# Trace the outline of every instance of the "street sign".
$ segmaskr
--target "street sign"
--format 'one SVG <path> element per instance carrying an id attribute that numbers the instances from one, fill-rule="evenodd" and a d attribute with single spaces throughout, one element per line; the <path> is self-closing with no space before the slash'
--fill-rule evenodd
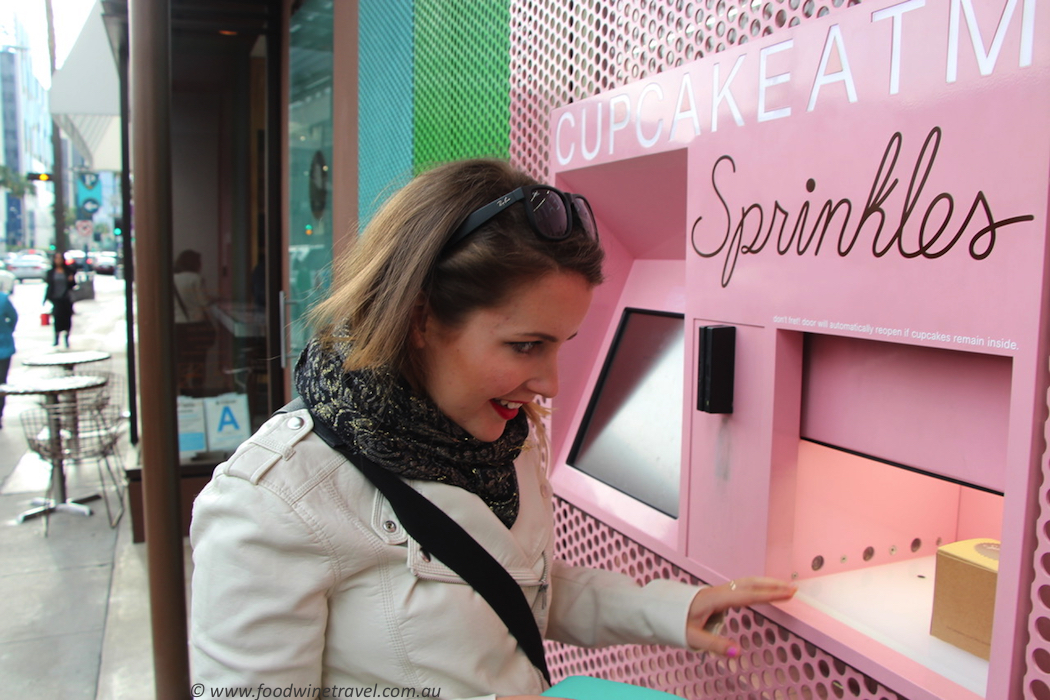
<path id="1" fill-rule="evenodd" d="M 76 193 L 77 213 L 78 219 L 92 219 L 99 210 L 102 199 L 102 184 L 98 174 L 93 172 L 83 172 L 76 177 Z"/>

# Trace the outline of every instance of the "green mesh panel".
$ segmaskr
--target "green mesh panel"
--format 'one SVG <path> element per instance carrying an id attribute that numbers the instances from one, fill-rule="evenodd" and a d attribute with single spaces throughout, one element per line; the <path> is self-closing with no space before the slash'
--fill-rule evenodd
<path id="1" fill-rule="evenodd" d="M 414 16 L 414 73 L 413 158 L 417 171 L 435 163 L 475 156 L 493 156 L 505 158 L 509 157 L 509 0 L 416 0 Z"/>

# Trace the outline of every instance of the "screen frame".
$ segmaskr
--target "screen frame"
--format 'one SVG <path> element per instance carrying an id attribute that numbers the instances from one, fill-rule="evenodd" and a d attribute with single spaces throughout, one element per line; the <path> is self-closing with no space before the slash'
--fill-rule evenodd
<path id="1" fill-rule="evenodd" d="M 633 314 L 675 319 L 682 324 L 683 346 L 683 358 L 687 350 L 688 338 L 685 333 L 685 314 L 677 312 L 629 306 L 625 306 L 621 310 L 616 330 L 605 354 L 599 374 L 591 389 L 586 408 L 578 425 L 565 461 L 566 465 L 586 476 L 597 481 L 620 494 L 675 521 L 680 521 L 683 515 L 681 474 L 685 465 L 680 449 L 676 514 L 669 513 L 659 507 L 584 469 L 577 464 L 579 453 L 582 448 L 589 430 L 600 399 L 625 336 L 629 320 Z M 682 425 L 683 440 L 685 427 Z M 681 409 L 681 401 L 676 405 Z"/>

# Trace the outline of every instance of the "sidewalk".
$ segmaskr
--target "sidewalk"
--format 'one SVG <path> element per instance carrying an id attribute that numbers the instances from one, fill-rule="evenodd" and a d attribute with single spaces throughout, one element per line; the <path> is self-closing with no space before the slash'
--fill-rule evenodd
<path id="1" fill-rule="evenodd" d="M 116 529 L 110 529 L 101 500 L 89 503 L 95 513 L 89 517 L 67 513 L 51 514 L 46 538 L 43 517 L 17 524 L 15 517 L 46 491 L 50 466 L 28 451 L 17 414 L 37 403 L 33 397 L 9 397 L 0 430 L 0 606 L 0 683 L 7 697 L 62 698 L 66 700 L 145 700 L 154 696 L 145 544 L 132 544 L 130 511 L 126 511 Z M 96 299 L 77 303 L 71 350 L 104 350 L 113 356 L 102 368 L 115 372 L 126 372 L 126 336 L 122 281 L 100 276 L 96 278 Z M 38 325 L 43 285 L 30 282 L 19 284 L 12 299 L 21 316 L 16 333 L 17 350 L 9 376 L 9 382 L 44 370 L 21 367 L 20 358 L 53 351 L 51 328 Z M 67 466 L 68 491 L 71 497 L 98 491 L 98 477 L 94 463 Z M 126 432 L 123 443 L 126 466 L 138 464 L 138 451 L 127 443 Z"/>

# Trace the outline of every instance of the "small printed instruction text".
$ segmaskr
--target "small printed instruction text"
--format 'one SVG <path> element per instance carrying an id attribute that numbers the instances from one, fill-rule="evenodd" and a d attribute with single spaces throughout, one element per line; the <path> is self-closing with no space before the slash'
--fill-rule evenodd
<path id="1" fill-rule="evenodd" d="M 892 339 L 916 342 L 924 344 L 929 343 L 945 344 L 975 348 L 988 348 L 1002 350 L 1018 350 L 1018 343 L 1010 338 L 1002 338 L 985 335 L 963 334 L 943 331 L 939 329 L 881 326 L 868 323 L 844 322 L 825 319 L 814 319 L 802 316 L 773 315 L 773 324 L 791 326 L 814 331 L 842 331 L 868 335 L 875 339 L 886 340 Z"/>

